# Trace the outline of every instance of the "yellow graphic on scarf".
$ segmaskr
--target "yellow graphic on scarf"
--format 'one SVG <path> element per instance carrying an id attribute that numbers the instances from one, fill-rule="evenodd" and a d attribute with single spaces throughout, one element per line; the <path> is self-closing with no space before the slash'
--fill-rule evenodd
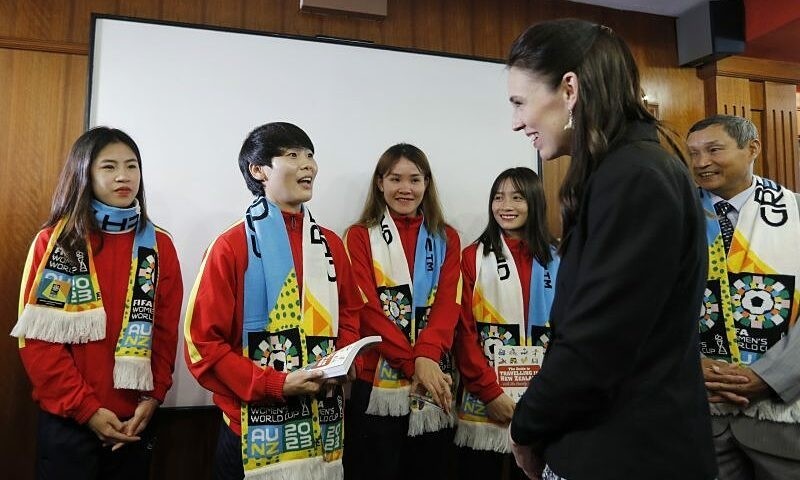
<path id="1" fill-rule="evenodd" d="M 750 250 L 750 245 L 741 233 L 735 232 L 728 255 L 727 264 L 728 271 L 733 272 L 745 272 L 771 274 L 778 273 L 758 257 L 754 252 Z"/>
<path id="2" fill-rule="evenodd" d="M 41 261 L 37 269 L 35 282 L 30 290 L 28 300 L 28 304 L 36 304 L 37 294 L 40 289 L 40 284 L 44 283 L 44 289 L 42 289 L 42 296 L 51 300 L 64 303 L 62 310 L 66 312 L 80 312 L 103 308 L 94 260 L 91 243 L 87 241 L 86 246 L 88 266 L 90 277 L 90 284 L 79 292 L 73 290 L 71 282 L 57 279 L 42 278 L 44 271 L 51 256 L 59 254 L 60 248 L 56 249 L 56 243 L 66 223 L 66 218 L 59 221 L 54 228 Z"/>
<path id="3" fill-rule="evenodd" d="M 36 268 L 29 293 L 24 295 L 26 283 L 22 283 L 20 300 L 23 304 L 16 324 L 12 330 L 10 335 L 20 338 L 38 339 L 53 343 L 74 344 L 100 340 L 105 338 L 106 317 L 90 243 L 86 242 L 86 248 L 74 251 L 70 256 L 58 245 L 58 238 L 62 234 L 67 219 L 61 219 L 55 226 L 48 241 L 45 251 Z M 27 268 L 31 268 L 34 243 L 29 254 Z"/>
<path id="4" fill-rule="evenodd" d="M 299 328 L 301 345 L 300 358 L 307 358 L 306 334 L 301 313 L 299 290 L 295 271 L 293 267 L 283 284 L 274 309 L 269 314 L 267 332 L 272 333 L 295 328 Z M 320 442 L 313 442 L 309 448 L 297 450 L 278 452 L 278 450 L 285 450 L 283 444 L 274 443 L 268 444 L 275 447 L 270 451 L 257 445 L 253 445 L 255 455 L 249 455 L 247 448 L 249 409 L 249 405 L 243 402 L 241 409 L 242 447 L 242 457 L 245 472 L 250 472 L 256 469 L 284 461 L 308 459 L 323 456 L 322 446 Z M 310 396 L 308 400 L 311 407 L 311 420 L 314 439 L 320 439 L 320 428 L 317 401 Z M 249 358 L 249 351 L 245 347 L 244 352 L 245 357 Z M 290 370 L 296 370 L 299 366 Z"/>
<path id="5" fill-rule="evenodd" d="M 397 285 L 397 282 L 393 281 L 386 273 L 384 273 L 380 265 L 375 261 L 373 261 L 373 270 L 375 277 L 376 285 L 381 286 L 392 287 Z"/>
<path id="6" fill-rule="evenodd" d="M 474 318 L 479 319 L 483 322 L 495 324 L 503 324 L 507 323 L 493 305 L 485 298 L 479 285 L 476 284 L 473 294 L 473 307 L 472 309 Z"/>
<path id="7" fill-rule="evenodd" d="M 715 280 L 719 281 L 721 298 L 719 303 L 725 323 L 724 328 L 730 352 L 731 361 L 736 364 L 740 364 L 740 355 L 736 332 L 731 308 L 732 302 L 731 298 L 727 263 L 724 243 L 721 235 L 717 235 L 714 241 L 708 248 L 709 254 L 708 275 L 706 280 Z"/>
<path id="8" fill-rule="evenodd" d="M 131 263 L 129 275 L 129 281 L 126 298 L 120 336 L 115 351 L 115 356 L 139 357 L 148 359 L 151 358 L 151 335 L 144 336 L 144 335 L 137 336 L 131 335 L 125 338 L 126 334 L 131 334 L 127 331 L 132 308 L 133 300 L 133 290 L 135 286 L 138 265 L 135 258 Z M 142 342 L 149 339 L 148 343 L 140 346 L 135 346 L 123 347 L 123 343 L 136 343 L 137 339 Z M 153 304 L 153 310 L 155 310 L 155 301 Z"/>
<path id="9" fill-rule="evenodd" d="M 327 310 L 313 295 L 308 289 L 304 289 L 303 295 L 304 297 L 303 326 L 307 334 L 315 336 L 321 336 L 334 337 L 332 325 L 333 320 L 331 315 Z"/>

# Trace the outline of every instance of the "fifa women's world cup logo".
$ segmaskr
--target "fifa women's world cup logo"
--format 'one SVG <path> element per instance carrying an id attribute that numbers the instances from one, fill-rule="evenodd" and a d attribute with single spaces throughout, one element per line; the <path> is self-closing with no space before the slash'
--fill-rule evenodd
<path id="1" fill-rule="evenodd" d="M 142 292 L 152 299 L 154 298 L 155 288 L 155 256 L 151 254 L 145 257 L 140 263 L 137 278 L 137 282 Z"/>
<path id="2" fill-rule="evenodd" d="M 408 285 L 401 285 L 394 287 L 385 287 L 379 288 L 379 297 L 383 311 L 387 318 L 397 325 L 403 331 L 407 338 L 410 338 L 413 313 L 412 299 Z"/>
<path id="3" fill-rule="evenodd" d="M 270 366 L 278 371 L 290 372 L 302 366 L 300 337 L 298 329 L 290 329 L 277 332 L 267 332 L 263 331 L 253 332 L 248 332 L 249 357 L 258 365 L 262 367 Z"/>
<path id="4" fill-rule="evenodd" d="M 494 366 L 494 362 L 495 354 L 498 348 L 504 346 L 514 346 L 519 345 L 519 326 L 509 324 L 501 325 L 477 322 L 480 338 L 479 339 L 484 351 L 484 355 L 489 359 L 490 365 Z"/>
<path id="5" fill-rule="evenodd" d="M 712 329 L 718 320 L 720 314 L 719 305 L 719 301 L 717 297 L 711 289 L 705 288 L 703 301 L 701 305 L 700 318 L 700 323 L 699 327 L 701 333 Z"/>
<path id="6" fill-rule="evenodd" d="M 748 365 L 755 361 L 788 333 L 794 293 L 794 276 L 766 274 L 740 273 L 731 275 L 730 287 L 732 311 L 742 363 Z"/>

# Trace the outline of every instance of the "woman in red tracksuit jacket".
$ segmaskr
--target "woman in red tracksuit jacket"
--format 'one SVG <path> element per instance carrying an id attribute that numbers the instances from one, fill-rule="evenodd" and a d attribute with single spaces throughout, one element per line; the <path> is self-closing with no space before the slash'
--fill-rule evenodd
<path id="1" fill-rule="evenodd" d="M 531 301 L 531 274 L 534 263 L 551 268 L 549 286 L 555 285 L 557 258 L 554 247 L 555 241 L 546 224 L 546 202 L 541 180 L 534 171 L 526 167 L 514 167 L 501 172 L 492 185 L 489 196 L 489 219 L 486 227 L 478 239 L 463 250 L 461 267 L 464 282 L 461 319 L 457 327 L 454 349 L 457 364 L 465 390 L 484 405 L 488 421 L 471 423 L 474 430 L 470 432 L 468 420 L 461 418 L 455 444 L 461 445 L 457 464 L 460 478 L 500 478 L 504 461 L 510 464 L 512 478 L 526 478 L 514 462 L 507 445 L 508 434 L 504 431 L 511 420 L 515 404 L 498 383 L 494 369 L 487 354 L 495 348 L 494 343 L 478 334 L 478 323 L 485 320 L 474 316 L 474 293 L 477 281 L 477 263 L 501 250 L 503 243 L 507 246 L 517 273 L 518 284 L 508 286 L 519 290 L 522 301 L 523 325 L 525 332 L 534 332 L 532 344 L 542 343 L 549 333 L 546 326 L 530 326 L 529 309 Z M 501 436 L 499 443 L 486 442 L 489 436 L 481 427 L 496 430 Z M 484 254 L 477 259 L 479 246 Z M 542 311 L 550 311 L 547 303 Z M 514 344 L 520 344 L 517 337 Z"/>
<path id="2" fill-rule="evenodd" d="M 147 477 L 153 450 L 152 417 L 170 387 L 177 345 L 177 331 L 183 291 L 178 257 L 169 234 L 153 225 L 147 217 L 139 151 L 134 141 L 122 131 L 99 126 L 84 133 L 73 145 L 57 186 L 49 220 L 33 241 L 23 273 L 20 318 L 11 335 L 19 337 L 19 353 L 33 387 L 33 397 L 40 409 L 37 431 L 36 478 L 105 479 Z"/>
<path id="3" fill-rule="evenodd" d="M 247 476 L 314 479 L 341 478 L 341 391 L 321 376 L 322 372 L 304 370 L 313 357 L 358 340 L 358 314 L 364 303 L 352 278 L 345 248 L 339 236 L 316 223 L 306 204 L 311 198 L 318 169 L 313 142 L 299 126 L 284 122 L 271 122 L 251 130 L 240 149 L 239 166 L 248 190 L 256 197 L 243 218 L 217 237 L 207 251 L 188 304 L 185 325 L 185 358 L 189 369 L 201 385 L 213 393 L 213 400 L 222 412 L 223 421 L 217 441 L 213 472 L 214 479 L 241 479 Z M 258 227 L 274 217 L 273 230 Z M 267 274 L 280 271 L 277 285 Z M 313 297 L 334 290 L 337 297 Z M 269 306 L 269 295 L 284 299 Z M 267 439 L 258 432 L 275 432 Z M 324 272 L 317 270 L 320 264 L 327 264 Z M 259 417 L 270 417 L 269 421 L 253 420 Z M 314 313 L 326 308 L 325 316 Z"/>
<path id="4" fill-rule="evenodd" d="M 408 478 L 412 471 L 415 478 L 441 478 L 445 475 L 452 436 L 452 398 L 449 354 L 460 309 L 460 241 L 457 232 L 444 222 L 428 160 L 421 150 L 410 144 L 398 144 L 389 148 L 378 161 L 361 219 L 348 230 L 345 240 L 356 281 L 367 300 L 361 319 L 361 335 L 382 335 L 383 343 L 365 354 L 356 380 L 353 384 L 346 417 L 345 477 L 349 479 L 374 478 Z M 432 289 L 413 298 L 414 307 L 407 301 L 412 287 L 416 292 L 425 283 Z M 426 427 L 416 420 L 424 414 L 433 414 L 435 421 Z"/>

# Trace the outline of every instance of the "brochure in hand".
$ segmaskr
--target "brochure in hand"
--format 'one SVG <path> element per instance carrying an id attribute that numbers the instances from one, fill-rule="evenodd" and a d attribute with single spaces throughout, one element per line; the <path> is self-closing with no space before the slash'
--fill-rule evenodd
<path id="1" fill-rule="evenodd" d="M 364 349 L 374 346 L 382 341 L 382 336 L 367 336 L 345 347 L 336 350 L 330 354 L 304 367 L 304 369 L 309 371 L 322 370 L 324 374 L 323 378 L 333 378 L 347 375 L 350 367 L 358 354 Z"/>
<path id="2" fill-rule="evenodd" d="M 495 350 L 495 369 L 499 385 L 503 388 L 504 392 L 517 403 L 526 390 L 532 377 L 537 374 L 541 366 L 544 355 L 544 348 L 536 346 L 498 346 Z"/>

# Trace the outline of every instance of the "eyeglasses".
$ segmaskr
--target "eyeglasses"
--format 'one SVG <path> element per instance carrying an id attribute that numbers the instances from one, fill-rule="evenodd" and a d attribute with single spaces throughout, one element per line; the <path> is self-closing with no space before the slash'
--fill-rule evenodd
<path id="1" fill-rule="evenodd" d="M 416 410 L 421 410 L 427 405 L 434 407 L 441 410 L 441 407 L 433 401 L 432 397 L 416 393 L 409 393 L 410 408 Z"/>

